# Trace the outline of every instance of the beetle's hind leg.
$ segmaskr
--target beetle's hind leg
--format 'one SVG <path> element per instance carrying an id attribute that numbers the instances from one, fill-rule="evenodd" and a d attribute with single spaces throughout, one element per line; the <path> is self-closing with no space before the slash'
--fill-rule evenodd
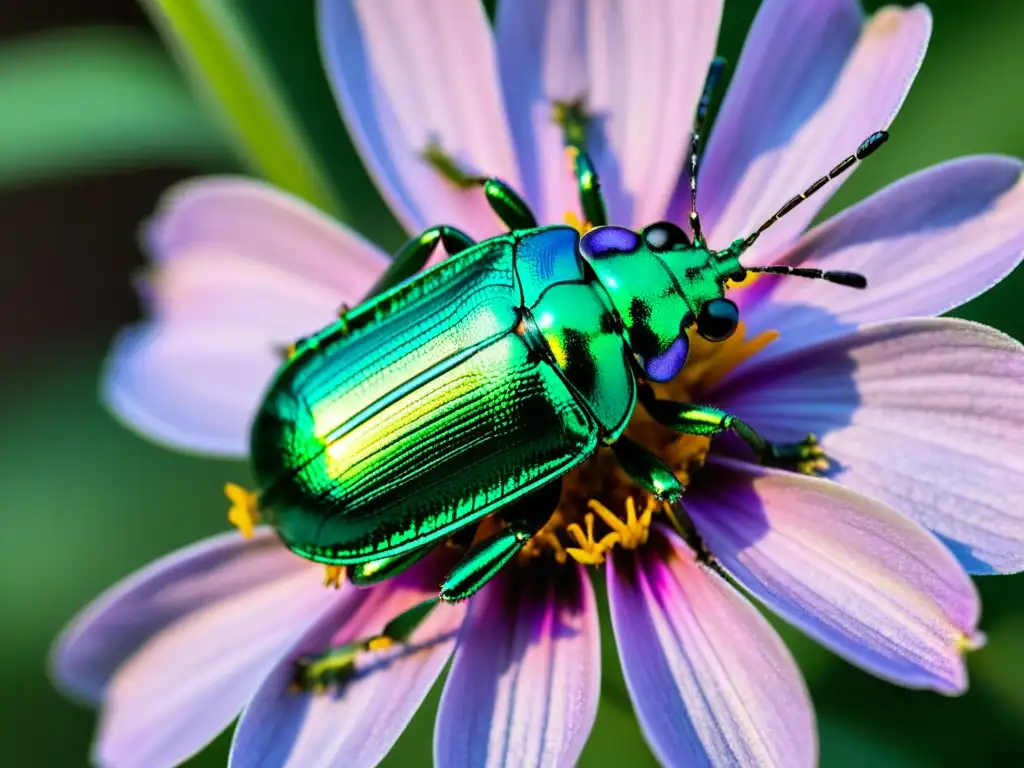
<path id="1" fill-rule="evenodd" d="M 801 441 L 793 443 L 774 443 L 766 440 L 742 420 L 722 410 L 709 406 L 658 399 L 649 387 L 640 387 L 640 400 L 653 419 L 681 434 L 712 437 L 731 430 L 748 445 L 761 464 L 811 475 L 824 474 L 830 467 L 830 462 L 813 433 Z"/>
<path id="2" fill-rule="evenodd" d="M 498 514 L 507 524 L 471 547 L 448 574 L 441 586 L 440 599 L 449 602 L 457 602 L 469 598 L 485 585 L 547 522 L 557 507 L 561 494 L 561 480 L 557 480 L 525 496 L 502 509 Z"/>
<path id="3" fill-rule="evenodd" d="M 439 243 L 443 244 L 449 256 L 453 256 L 474 245 L 475 241 L 459 229 L 448 226 L 437 226 L 426 230 L 421 234 L 407 242 L 394 256 L 388 268 L 369 291 L 367 298 L 377 295 L 395 286 L 418 272 L 427 262 Z"/>
<path id="4" fill-rule="evenodd" d="M 440 598 L 433 597 L 411 607 L 391 620 L 378 635 L 333 647 L 319 656 L 301 658 L 296 661 L 293 673 L 291 688 L 294 692 L 310 691 L 317 693 L 325 691 L 328 687 L 342 685 L 355 671 L 355 663 L 359 653 L 384 650 L 395 644 L 407 641 L 438 603 Z"/>

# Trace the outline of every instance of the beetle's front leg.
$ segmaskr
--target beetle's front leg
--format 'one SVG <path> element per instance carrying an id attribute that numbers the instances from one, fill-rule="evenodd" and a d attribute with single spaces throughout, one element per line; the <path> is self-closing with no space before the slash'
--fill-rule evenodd
<path id="1" fill-rule="evenodd" d="M 367 298 L 377 295 L 405 280 L 418 272 L 427 262 L 439 243 L 443 244 L 450 257 L 476 244 L 469 236 L 457 228 L 449 226 L 437 226 L 429 229 L 409 241 L 395 254 L 389 267 L 369 291 Z"/>
<path id="2" fill-rule="evenodd" d="M 640 400 L 652 418 L 679 433 L 711 437 L 731 430 L 750 447 L 761 464 L 811 475 L 823 473 L 829 469 L 830 462 L 814 435 L 808 435 L 803 441 L 792 443 L 774 443 L 766 440 L 749 425 L 735 416 L 711 406 L 658 399 L 649 387 L 640 387 Z"/>

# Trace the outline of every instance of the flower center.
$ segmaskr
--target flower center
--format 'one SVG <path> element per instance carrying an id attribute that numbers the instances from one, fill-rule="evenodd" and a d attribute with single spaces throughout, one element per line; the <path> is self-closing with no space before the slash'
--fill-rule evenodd
<path id="1" fill-rule="evenodd" d="M 678 528 L 672 507 L 633 482 L 620 466 L 609 447 L 601 447 L 591 459 L 566 474 L 558 507 L 546 524 L 527 544 L 519 555 L 520 563 L 542 556 L 554 557 L 557 562 L 564 563 L 570 558 L 584 565 L 599 565 L 616 545 L 633 550 L 646 543 L 650 525 L 658 514 Z M 767 331 L 749 338 L 743 322 L 727 341 L 712 343 L 693 333 L 688 361 L 677 378 L 663 384 L 648 382 L 659 399 L 681 402 L 696 402 L 738 365 L 759 352 L 778 337 L 777 331 Z M 710 447 L 710 438 L 705 436 L 681 435 L 654 420 L 638 402 L 625 435 L 648 449 L 668 466 L 685 487 L 703 465 Z"/>

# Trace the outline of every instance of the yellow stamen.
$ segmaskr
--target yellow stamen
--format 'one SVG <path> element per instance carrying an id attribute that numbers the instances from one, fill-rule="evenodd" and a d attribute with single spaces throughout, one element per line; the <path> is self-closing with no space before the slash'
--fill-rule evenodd
<path id="1" fill-rule="evenodd" d="M 743 280 L 740 281 L 728 280 L 725 286 L 729 289 L 743 289 L 749 287 L 762 277 L 762 273 L 747 272 Z"/>
<path id="2" fill-rule="evenodd" d="M 251 538 L 253 534 L 255 525 L 260 522 L 260 516 L 258 508 L 258 494 L 247 490 L 234 483 L 226 483 L 224 490 L 226 495 L 231 502 L 231 506 L 228 513 L 228 521 L 238 529 L 244 538 Z"/>
<path id="3" fill-rule="evenodd" d="M 345 574 L 345 570 L 343 566 L 329 565 L 325 565 L 324 583 L 324 587 L 332 587 L 336 589 L 340 588 L 344 582 Z"/>
<path id="4" fill-rule="evenodd" d="M 755 355 L 780 337 L 776 330 L 765 331 L 748 339 L 745 323 L 740 322 L 734 335 L 724 342 L 710 342 L 695 334 L 691 334 L 689 358 L 683 370 L 670 385 L 670 389 L 682 389 L 691 401 L 714 386 L 741 363 Z"/>
<path id="5" fill-rule="evenodd" d="M 582 219 L 573 211 L 566 211 L 564 215 L 564 222 L 578 231 L 582 235 L 594 228 L 592 224 Z"/>
<path id="6" fill-rule="evenodd" d="M 289 344 L 286 351 L 287 357 L 290 360 L 294 358 L 297 352 L 297 344 L 293 343 Z"/>
<path id="7" fill-rule="evenodd" d="M 961 634 L 956 641 L 956 649 L 958 654 L 963 656 L 970 652 L 978 650 L 985 646 L 987 642 L 987 636 L 983 632 L 977 631 L 969 635 Z"/>
<path id="8" fill-rule="evenodd" d="M 385 636 L 378 636 L 367 642 L 367 649 L 371 651 L 381 651 L 389 649 L 394 645 L 394 641 L 390 638 Z"/>
<path id="9" fill-rule="evenodd" d="M 609 550 L 618 542 L 619 538 L 616 533 L 608 533 L 598 541 L 595 541 L 594 530 L 594 514 L 589 513 L 583 518 L 587 529 L 585 534 L 578 523 L 572 523 L 565 528 L 566 532 L 576 541 L 579 546 L 566 548 L 566 553 L 578 562 L 587 565 L 598 565 L 604 562 L 605 553 Z"/>
<path id="10" fill-rule="evenodd" d="M 610 449 L 601 447 L 592 458 L 569 472 L 562 480 L 562 495 L 557 509 L 544 526 L 523 548 L 520 559 L 549 555 L 562 564 L 569 558 L 584 565 L 602 565 L 616 545 L 635 550 L 647 543 L 655 514 L 687 539 L 694 535 L 692 523 L 681 518 L 676 509 L 637 486 L 619 465 Z M 775 331 L 767 331 L 751 336 L 741 322 L 735 334 L 725 342 L 708 342 L 695 333 L 690 335 L 690 356 L 682 372 L 669 383 L 648 382 L 657 398 L 684 403 L 705 402 L 704 396 L 741 363 L 759 353 L 780 335 Z M 626 431 L 627 436 L 646 447 L 670 467 L 684 487 L 689 485 L 692 474 L 703 466 L 711 445 L 710 436 L 682 435 L 655 421 L 642 405 L 637 405 Z M 812 445 L 803 459 L 808 471 L 827 468 L 827 458 Z M 584 227 L 572 212 L 566 214 L 566 222 L 574 226 Z M 745 287 L 757 278 L 751 275 L 736 287 Z"/>

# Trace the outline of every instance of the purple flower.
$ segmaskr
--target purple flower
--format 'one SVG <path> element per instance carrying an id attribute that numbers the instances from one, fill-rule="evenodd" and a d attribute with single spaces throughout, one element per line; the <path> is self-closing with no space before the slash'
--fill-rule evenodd
<path id="1" fill-rule="evenodd" d="M 605 452 L 568 477 L 562 505 L 521 557 L 467 603 L 437 607 L 406 643 L 357 655 L 351 678 L 324 693 L 291 690 L 297 661 L 378 633 L 391 618 L 433 593 L 449 555 L 443 547 L 401 577 L 369 589 L 324 590 L 315 566 L 290 554 L 262 527 L 249 539 L 230 533 L 171 554 L 114 588 L 76 620 L 57 646 L 53 668 L 62 687 L 103 707 L 95 761 L 116 767 L 173 765 L 198 751 L 241 712 L 231 765 L 373 765 L 385 755 L 453 655 L 438 717 L 434 753 L 437 765 L 572 765 L 594 722 L 600 690 L 599 635 L 594 596 L 585 565 L 604 565 L 616 641 L 634 708 L 653 751 L 665 765 L 814 765 L 818 756 L 813 711 L 795 663 L 766 621 L 725 578 L 854 664 L 901 685 L 957 694 L 967 687 L 963 653 L 980 643 L 978 597 L 967 574 L 1024 570 L 1024 351 L 1015 341 L 977 323 L 933 318 L 987 289 L 1016 266 L 1024 249 L 1024 190 L 1020 160 L 987 156 L 952 161 L 900 181 L 810 232 L 801 234 L 840 183 L 834 181 L 764 234 L 746 260 L 861 271 L 870 279 L 868 291 L 768 276 L 735 293 L 745 328 L 725 344 L 694 341 L 688 365 L 660 396 L 713 404 L 737 415 L 774 440 L 798 440 L 813 431 L 832 462 L 828 480 L 757 467 L 730 439 L 680 438 L 651 422 L 639 407 L 629 433 L 671 464 L 687 487 L 686 506 L 696 533 L 683 541 L 664 509 L 629 484 Z M 433 146 L 470 169 L 505 178 L 528 199 L 545 224 L 580 215 L 553 105 L 580 102 L 595 129 L 590 139 L 613 223 L 637 227 L 664 218 L 685 221 L 687 128 L 715 44 L 722 4 L 520 0 L 501 3 L 493 36 L 477 0 L 345 2 L 321 2 L 323 49 L 342 112 L 387 201 L 410 232 L 448 222 L 482 238 L 500 231 L 478 192 L 456 188 L 422 154 Z M 106 398 L 129 425 L 176 448 L 244 457 L 249 423 L 284 346 L 332 321 L 340 303 L 357 304 L 388 262 L 384 253 L 307 206 L 255 182 L 218 178 L 174 189 L 148 230 L 153 269 L 144 288 L 151 319 L 118 340 L 106 377 Z M 932 23 L 926 8 L 886 9 L 865 20 L 855 0 L 766 0 L 758 14 L 704 156 L 700 180 L 701 211 L 710 244 L 720 247 L 744 236 L 894 116 L 923 58 Z"/>

